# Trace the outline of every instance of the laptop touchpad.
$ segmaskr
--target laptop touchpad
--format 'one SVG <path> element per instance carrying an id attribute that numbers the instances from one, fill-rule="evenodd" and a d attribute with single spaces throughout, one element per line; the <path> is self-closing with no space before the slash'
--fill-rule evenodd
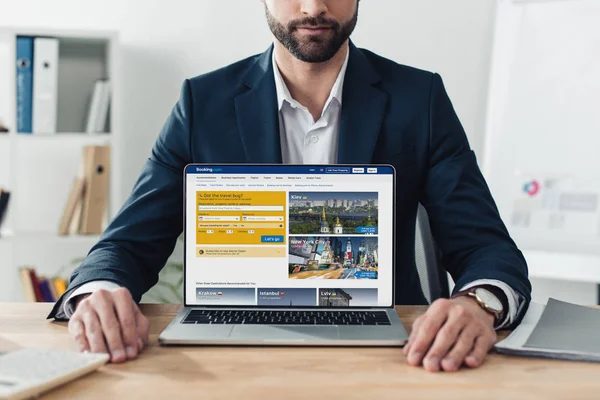
<path id="1" fill-rule="evenodd" d="M 275 341 L 298 340 L 296 341 L 327 340 L 337 340 L 339 336 L 338 326 L 281 326 L 259 325 L 236 325 L 230 334 L 229 338 L 233 340 L 254 340 Z"/>

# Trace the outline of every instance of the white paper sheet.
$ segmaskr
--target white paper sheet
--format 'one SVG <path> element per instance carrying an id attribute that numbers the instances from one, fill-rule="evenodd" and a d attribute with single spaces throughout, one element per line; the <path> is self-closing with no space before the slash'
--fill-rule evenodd
<path id="1" fill-rule="evenodd" d="M 505 339 L 497 343 L 494 348 L 498 353 L 523 356 L 526 357 L 535 357 L 579 361 L 585 361 L 600 362 L 600 354 L 590 354 L 574 351 L 553 350 L 537 348 L 523 347 L 540 318 L 545 308 L 544 305 L 532 302 L 527 312 L 520 325 Z"/>

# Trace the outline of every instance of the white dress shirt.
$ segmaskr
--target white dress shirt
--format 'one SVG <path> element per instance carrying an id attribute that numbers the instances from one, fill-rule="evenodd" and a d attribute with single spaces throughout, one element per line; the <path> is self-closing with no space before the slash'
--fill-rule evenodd
<path id="1" fill-rule="evenodd" d="M 322 114 L 316 122 L 308 109 L 293 98 L 281 75 L 274 56 L 272 60 L 276 87 L 279 114 L 280 136 L 283 163 L 298 164 L 335 164 L 337 160 L 337 153 L 342 101 L 343 85 L 349 58 L 349 50 L 346 58 L 323 109 Z"/>
<path id="2" fill-rule="evenodd" d="M 277 101 L 279 113 L 280 136 L 282 149 L 282 158 L 284 163 L 303 164 L 335 164 L 337 160 L 337 153 L 342 101 L 343 85 L 349 58 L 349 50 L 345 61 L 335 82 L 319 119 L 315 121 L 308 109 L 292 97 L 281 75 L 274 56 L 272 60 L 277 94 Z M 479 285 L 492 285 L 499 288 L 506 294 L 509 306 L 505 313 L 504 321 L 499 325 L 497 329 L 510 325 L 514 320 L 523 302 L 512 288 L 505 283 L 497 280 L 482 279 L 472 282 L 460 289 L 462 290 Z M 111 281 L 94 281 L 82 285 L 70 294 L 64 304 L 59 310 L 63 310 L 64 315 L 59 311 L 57 317 L 70 317 L 74 311 L 73 299 L 78 295 L 90 293 L 100 289 L 113 290 L 121 286 Z"/>

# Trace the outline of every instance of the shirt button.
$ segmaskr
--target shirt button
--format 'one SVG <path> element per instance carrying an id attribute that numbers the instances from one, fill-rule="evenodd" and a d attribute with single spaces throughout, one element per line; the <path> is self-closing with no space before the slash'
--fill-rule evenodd
<path id="1" fill-rule="evenodd" d="M 317 143 L 319 140 L 319 138 L 315 135 L 314 135 L 310 137 L 310 141 L 313 143 Z"/>

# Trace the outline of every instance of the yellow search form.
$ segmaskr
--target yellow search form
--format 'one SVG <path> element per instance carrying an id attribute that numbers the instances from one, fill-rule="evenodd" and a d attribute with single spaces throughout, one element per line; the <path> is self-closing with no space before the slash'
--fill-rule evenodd
<path id="1" fill-rule="evenodd" d="M 226 191 L 196 191 L 196 217 L 197 221 L 196 240 L 197 245 L 261 245 L 263 249 L 268 247 L 285 245 L 287 241 L 286 207 L 287 195 L 285 191 L 277 192 L 267 191 L 263 192 L 257 191 L 234 192 Z"/>

